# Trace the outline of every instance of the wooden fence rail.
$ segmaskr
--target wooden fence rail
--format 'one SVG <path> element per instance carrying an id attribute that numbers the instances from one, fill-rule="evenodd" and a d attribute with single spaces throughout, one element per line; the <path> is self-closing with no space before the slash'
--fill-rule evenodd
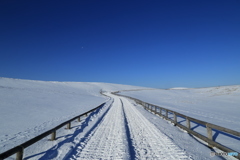
<path id="1" fill-rule="evenodd" d="M 51 139 L 52 141 L 56 139 L 56 131 L 66 125 L 67 125 L 66 129 L 71 129 L 71 122 L 77 119 L 80 123 L 80 118 L 85 115 L 85 116 L 94 111 L 103 106 L 106 102 L 103 103 L 97 107 L 93 109 L 75 117 L 65 122 L 64 122 L 57 126 L 43 133 L 36 137 L 31 139 L 24 143 L 0 154 L 0 160 L 2 160 L 11 156 L 14 154 L 16 154 L 16 160 L 22 160 L 23 158 L 24 149 L 35 143 L 45 137 L 51 134 Z"/>
<path id="2" fill-rule="evenodd" d="M 138 99 L 123 95 L 117 93 L 120 93 L 118 92 L 112 92 L 112 94 L 116 94 L 114 95 L 125 97 L 133 100 L 137 103 L 142 105 L 145 109 L 150 111 L 162 117 L 167 120 L 171 121 L 174 125 L 179 127 L 184 130 L 185 130 L 190 134 L 191 134 L 204 141 L 207 142 L 209 147 L 216 147 L 225 152 L 234 152 L 238 154 L 239 155 L 233 157 L 240 159 L 240 153 L 221 144 L 213 140 L 212 129 L 224 132 L 235 136 L 240 137 L 240 132 L 239 132 L 226 128 L 213 124 L 203 121 L 187 116 L 182 114 L 165 108 L 149 103 L 142 101 Z M 193 130 L 191 130 L 191 123 L 189 122 L 193 122 L 201 125 L 206 127 L 206 129 L 207 137 Z M 177 117 L 180 117 L 185 119 L 186 121 L 186 126 L 183 125 L 177 122 Z M 172 119 L 168 117 L 169 113 L 173 114 L 173 119 Z M 163 111 L 165 111 L 165 114 L 163 114 Z"/>

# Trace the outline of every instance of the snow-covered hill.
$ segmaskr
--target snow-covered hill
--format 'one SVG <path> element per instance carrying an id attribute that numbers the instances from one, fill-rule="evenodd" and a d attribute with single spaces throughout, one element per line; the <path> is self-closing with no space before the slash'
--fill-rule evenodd
<path id="1" fill-rule="evenodd" d="M 97 159 L 101 158 L 110 159 L 118 158 L 123 159 L 147 159 L 145 158 L 172 159 L 180 158 L 187 159 L 221 159 L 221 157 L 210 157 L 211 150 L 197 141 L 191 136 L 157 116 L 145 110 L 140 106 L 124 98 L 112 95 L 107 93 L 112 99 L 100 94 L 101 90 L 110 92 L 122 90 L 121 94 L 126 95 L 182 113 L 189 116 L 235 130 L 240 131 L 240 86 L 228 86 L 196 89 L 176 88 L 167 90 L 155 89 L 124 85 L 101 83 L 73 82 L 53 82 L 24 80 L 5 78 L 0 78 L 0 153 L 20 144 L 54 127 L 67 120 L 91 109 L 106 101 L 108 102 L 100 109 L 86 117 L 82 117 L 82 122 L 72 121 L 72 129 L 68 130 L 62 128 L 57 131 L 57 139 L 54 141 L 49 141 L 49 137 L 46 137 L 34 144 L 24 150 L 24 159 L 76 159 L 93 158 Z M 232 148 L 239 152 L 239 138 L 235 138 L 213 131 L 213 136 L 215 140 Z M 206 130 L 196 124 L 191 124 L 192 129 L 202 134 L 206 134 Z M 14 155 L 8 158 L 13 159 Z"/>
<path id="2" fill-rule="evenodd" d="M 181 89 L 163 90 L 159 89 L 153 90 L 129 91 L 121 92 L 121 94 L 136 98 L 146 102 L 160 106 L 183 114 L 190 117 L 215 124 L 220 126 L 234 130 L 240 132 L 240 85 L 235 85 L 233 86 L 226 86 L 205 88 L 193 89 Z M 233 149 L 239 151 L 239 141 L 240 139 L 236 137 L 234 138 L 230 136 L 213 131 L 213 138 L 218 142 L 224 144 Z M 206 129 L 196 124 L 191 124 L 193 129 L 203 135 L 206 135 Z M 183 120 L 182 123 L 184 125 L 187 123 Z"/>
<path id="3" fill-rule="evenodd" d="M 61 123 L 71 118 L 94 108 L 107 100 L 107 98 L 99 93 L 101 90 L 112 91 L 134 89 L 143 89 L 143 87 L 113 84 L 101 83 L 73 82 L 50 82 L 42 81 L 24 80 L 5 78 L 0 78 L 0 144 L 0 153 L 8 149 L 9 149 L 15 145 L 20 144 L 47 130 L 52 128 Z"/>

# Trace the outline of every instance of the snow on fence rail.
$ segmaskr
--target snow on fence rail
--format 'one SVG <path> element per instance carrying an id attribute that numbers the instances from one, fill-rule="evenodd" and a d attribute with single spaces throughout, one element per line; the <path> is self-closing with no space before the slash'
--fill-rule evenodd
<path id="1" fill-rule="evenodd" d="M 22 160 L 23 158 L 24 149 L 35 143 L 45 137 L 51 134 L 51 139 L 52 141 L 56 139 L 56 131 L 66 125 L 67 125 L 67 129 L 71 129 L 71 122 L 77 119 L 78 119 L 78 122 L 80 122 L 82 116 L 86 116 L 90 113 L 103 106 L 106 102 L 104 102 L 97 107 L 93 109 L 75 117 L 67 121 L 62 123 L 54 128 L 51 129 L 34 138 L 33 138 L 22 144 L 11 149 L 0 154 L 0 160 L 7 158 L 16 153 L 16 160 Z"/>
<path id="2" fill-rule="evenodd" d="M 190 134 L 191 134 L 204 141 L 208 143 L 209 148 L 216 147 L 225 152 L 233 152 L 238 153 L 238 155 L 233 157 L 240 159 L 240 153 L 229 148 L 213 140 L 212 129 L 224 132 L 235 136 L 240 137 L 240 132 L 239 132 L 226 128 L 213 124 L 203 121 L 190 117 L 187 116 L 171 110 L 155 105 L 142 101 L 138 99 L 123 95 L 117 94 L 120 92 L 112 92 L 112 94 L 113 94 L 131 99 L 135 101 L 137 103 L 142 105 L 145 109 L 150 111 L 172 122 L 176 126 L 180 127 L 181 129 L 185 130 Z M 206 127 L 207 135 L 207 137 L 193 130 L 191 130 L 191 123 L 189 122 L 194 122 L 198 124 L 200 124 Z M 179 123 L 178 124 L 177 117 L 180 117 L 185 119 L 186 121 L 186 126 L 183 125 Z M 174 117 L 175 118 L 171 119 L 168 117 L 169 113 L 172 113 Z M 163 112 L 164 110 L 165 114 L 164 116 Z"/>

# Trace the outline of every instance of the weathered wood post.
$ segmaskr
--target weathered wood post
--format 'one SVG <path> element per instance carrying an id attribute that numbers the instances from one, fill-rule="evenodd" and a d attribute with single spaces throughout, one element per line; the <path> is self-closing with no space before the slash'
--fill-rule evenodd
<path id="1" fill-rule="evenodd" d="M 79 123 L 81 120 L 79 115 L 78 120 Z"/>
<path id="2" fill-rule="evenodd" d="M 71 123 L 70 121 L 67 125 L 67 129 L 71 129 Z"/>
<path id="3" fill-rule="evenodd" d="M 164 110 L 166 111 L 166 118 L 168 118 L 168 110 Z"/>
<path id="4" fill-rule="evenodd" d="M 159 113 L 160 116 L 162 116 L 162 108 L 160 108 Z"/>
<path id="5" fill-rule="evenodd" d="M 174 124 L 176 127 L 177 121 L 177 117 L 176 113 L 172 113 L 174 114 Z"/>
<path id="6" fill-rule="evenodd" d="M 51 135 L 51 141 L 57 140 L 56 139 L 56 130 L 54 130 Z"/>
<path id="7" fill-rule="evenodd" d="M 187 116 L 186 119 L 186 125 L 188 129 L 192 129 L 191 128 L 190 122 Z"/>
<path id="8" fill-rule="evenodd" d="M 23 158 L 24 148 L 22 146 L 18 146 L 22 148 L 21 149 L 20 151 L 16 153 L 16 160 L 22 160 Z"/>
<path id="9" fill-rule="evenodd" d="M 212 128 L 210 128 L 208 124 L 207 122 L 206 126 L 208 139 L 212 140 Z M 208 146 L 212 148 L 213 146 L 212 145 L 208 143 Z"/>

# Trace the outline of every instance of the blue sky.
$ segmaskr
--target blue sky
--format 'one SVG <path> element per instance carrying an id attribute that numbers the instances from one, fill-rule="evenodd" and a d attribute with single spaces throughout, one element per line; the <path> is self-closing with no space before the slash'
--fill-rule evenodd
<path id="1" fill-rule="evenodd" d="M 27 0 L 23 1 L 15 0 L 0 0 L 0 77 L 53 81 L 103 82 L 134 85 L 158 88 L 183 87 L 203 87 L 240 84 L 240 0 L 156 0 L 142 1 L 106 0 L 102 1 L 96 0 L 73 0 L 69 1 L 57 0 L 45 0 L 37 1 Z"/>

